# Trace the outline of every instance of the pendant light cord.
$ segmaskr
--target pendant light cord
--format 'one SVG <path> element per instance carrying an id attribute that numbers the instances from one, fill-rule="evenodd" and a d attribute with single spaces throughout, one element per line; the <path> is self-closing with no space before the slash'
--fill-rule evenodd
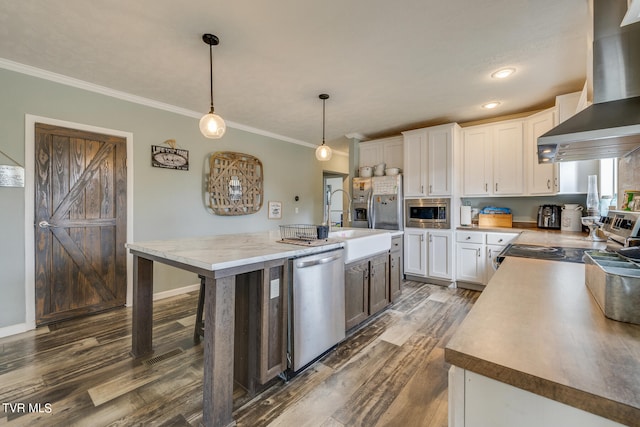
<path id="1" fill-rule="evenodd" d="M 210 46 L 210 99 L 211 103 L 210 114 L 214 114 L 213 95 L 213 60 L 212 49 L 212 45 L 208 45 Z"/>
<path id="2" fill-rule="evenodd" d="M 326 99 L 323 99 L 323 132 L 322 141 L 322 145 L 325 145 L 325 105 Z"/>

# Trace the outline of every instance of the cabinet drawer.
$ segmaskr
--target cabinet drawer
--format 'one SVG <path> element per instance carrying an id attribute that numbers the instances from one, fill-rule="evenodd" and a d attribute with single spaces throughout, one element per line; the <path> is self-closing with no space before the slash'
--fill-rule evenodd
<path id="1" fill-rule="evenodd" d="M 509 243 L 515 239 L 519 235 L 516 233 L 486 233 L 486 243 L 493 245 L 505 245 Z"/>
<path id="2" fill-rule="evenodd" d="M 456 234 L 456 241 L 463 243 L 474 243 L 483 244 L 484 242 L 485 233 L 481 232 L 462 232 L 458 231 Z"/>
<path id="3" fill-rule="evenodd" d="M 403 245 L 402 236 L 395 236 L 393 237 L 392 238 L 390 252 L 397 252 L 402 250 Z"/>

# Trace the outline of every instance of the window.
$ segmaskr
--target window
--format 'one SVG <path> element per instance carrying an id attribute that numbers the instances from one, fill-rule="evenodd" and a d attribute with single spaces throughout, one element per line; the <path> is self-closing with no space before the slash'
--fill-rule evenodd
<path id="1" fill-rule="evenodd" d="M 617 188 L 618 184 L 617 180 L 618 174 L 618 158 L 612 158 L 610 159 L 604 159 L 600 160 L 600 197 L 609 196 L 613 199 L 617 199 Z"/>

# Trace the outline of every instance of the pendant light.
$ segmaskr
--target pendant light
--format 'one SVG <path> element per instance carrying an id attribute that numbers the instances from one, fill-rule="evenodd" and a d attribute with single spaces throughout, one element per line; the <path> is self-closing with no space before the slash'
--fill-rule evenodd
<path id="1" fill-rule="evenodd" d="M 326 161 L 330 160 L 332 156 L 332 152 L 331 148 L 327 145 L 325 145 L 325 101 L 329 98 L 329 94 L 320 94 L 319 97 L 323 102 L 323 114 L 322 125 L 323 129 L 322 140 L 322 145 L 318 146 L 315 153 L 317 160 L 322 161 Z"/>
<path id="2" fill-rule="evenodd" d="M 214 113 L 213 96 L 213 63 L 212 46 L 220 44 L 218 37 L 212 34 L 205 34 L 201 37 L 205 43 L 209 45 L 210 49 L 210 97 L 211 103 L 210 108 L 210 112 L 201 118 L 199 124 L 200 130 L 205 137 L 213 139 L 220 139 L 225 133 L 226 129 L 226 125 L 223 119 L 218 115 Z"/>

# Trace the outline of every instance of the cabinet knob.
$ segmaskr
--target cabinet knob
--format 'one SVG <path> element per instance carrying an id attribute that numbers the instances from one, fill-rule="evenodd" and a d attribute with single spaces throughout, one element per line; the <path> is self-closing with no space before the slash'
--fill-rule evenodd
<path id="1" fill-rule="evenodd" d="M 470 240 L 471 238 L 472 237 L 468 236 L 467 235 L 466 240 Z"/>
<path id="2" fill-rule="evenodd" d="M 499 243 L 503 242 L 503 240 L 501 237 L 498 241 Z"/>

